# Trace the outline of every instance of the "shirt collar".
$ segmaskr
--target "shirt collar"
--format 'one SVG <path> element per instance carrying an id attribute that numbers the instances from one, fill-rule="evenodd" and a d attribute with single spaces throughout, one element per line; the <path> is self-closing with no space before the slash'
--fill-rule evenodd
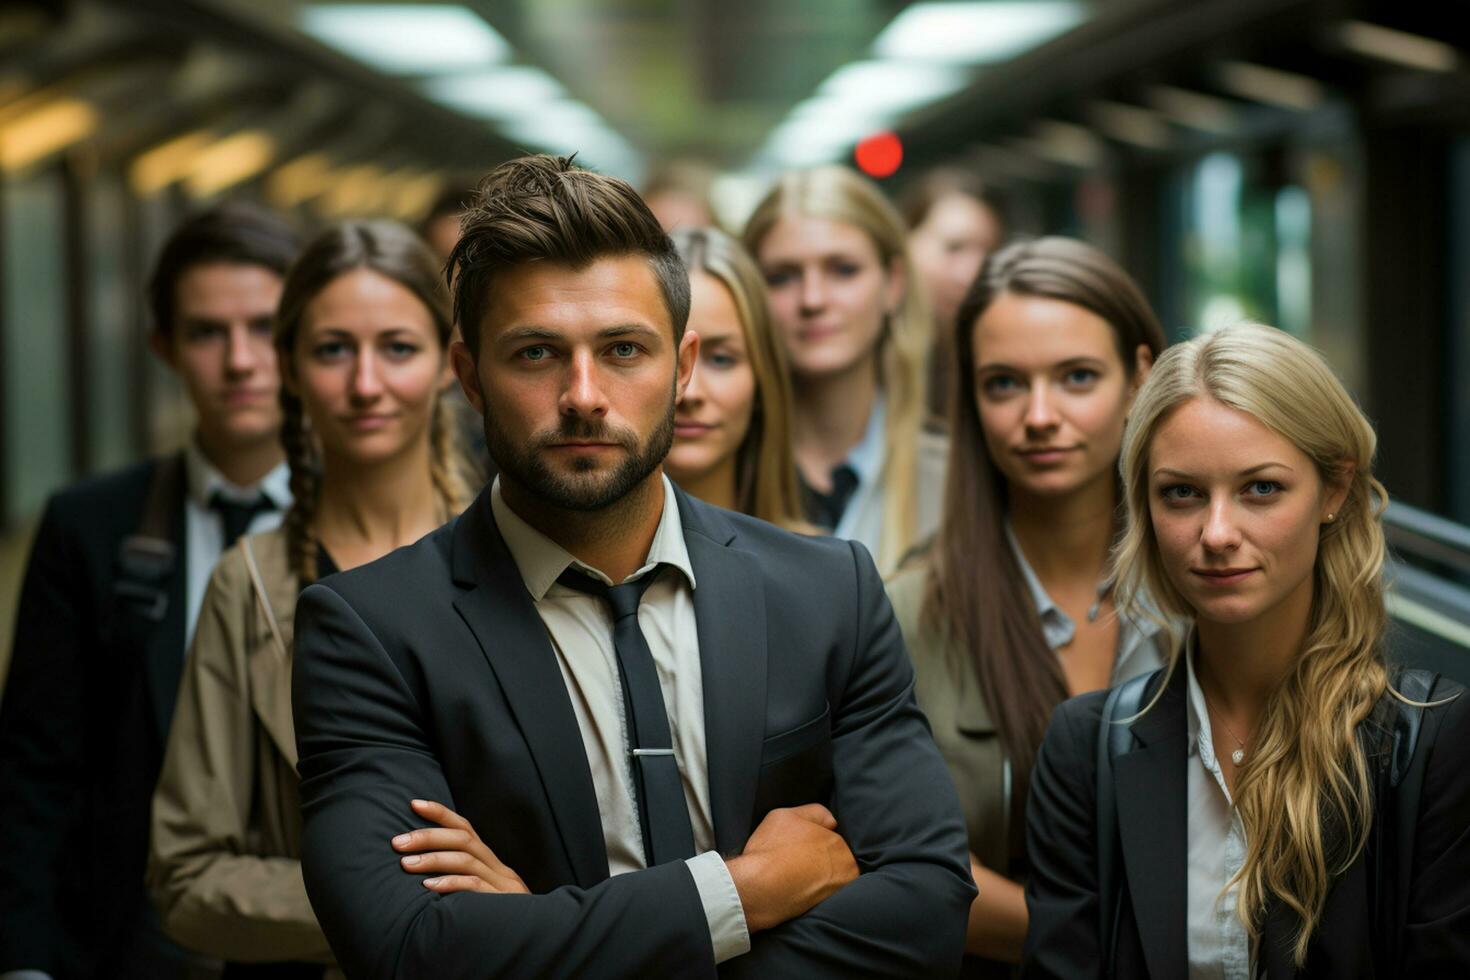
<path id="1" fill-rule="evenodd" d="M 189 498 L 201 507 L 208 507 L 215 493 L 242 503 L 252 503 L 262 492 L 278 509 L 285 510 L 292 502 L 289 465 L 283 460 L 254 485 L 243 486 L 229 481 L 206 458 L 195 437 L 189 440 L 184 449 L 186 485 Z"/>
<path id="2" fill-rule="evenodd" d="M 849 453 L 845 462 L 858 476 L 860 485 L 869 485 L 877 482 L 883 463 L 886 421 L 886 402 L 880 391 L 876 396 L 862 439 Z"/>
<path id="3" fill-rule="evenodd" d="M 1076 632 L 1075 623 L 1049 596 L 1024 554 L 1008 518 L 1004 525 L 1006 535 L 1041 622 L 1044 637 L 1051 649 L 1055 650 L 1070 643 Z M 1123 627 L 1120 637 L 1114 673 L 1115 679 L 1132 673 L 1126 665 L 1136 652 L 1148 644 L 1163 627 L 1154 615 L 1145 615 L 1135 618 L 1118 611 Z M 1114 577 L 1106 574 L 1097 584 L 1096 601 L 1101 602 L 1113 587 Z M 1145 607 L 1151 610 L 1153 605 L 1145 600 Z"/>
<path id="4" fill-rule="evenodd" d="M 1186 672 L 1187 690 L 1187 704 L 1186 724 L 1190 742 L 1189 754 L 1201 756 L 1207 767 L 1214 768 L 1218 761 L 1214 757 L 1211 726 L 1206 703 L 1193 663 L 1195 658 L 1193 633 L 1191 632 L 1182 649 Z"/>
<path id="5" fill-rule="evenodd" d="M 491 489 L 491 507 L 496 524 L 531 596 L 536 602 L 541 602 L 567 567 L 575 567 L 607 585 L 616 585 L 601 571 L 585 564 L 516 514 L 503 499 L 498 476 Z M 683 533 L 677 497 L 670 479 L 663 475 L 664 501 L 663 511 L 644 565 L 623 581 L 640 578 L 661 564 L 668 564 L 682 572 L 692 590 L 696 584 Z"/>

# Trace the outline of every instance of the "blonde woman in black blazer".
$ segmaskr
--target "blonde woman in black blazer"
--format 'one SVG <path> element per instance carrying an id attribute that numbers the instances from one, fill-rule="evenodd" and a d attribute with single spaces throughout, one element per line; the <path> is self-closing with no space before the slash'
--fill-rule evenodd
<path id="1" fill-rule="evenodd" d="M 1370 426 L 1318 354 L 1278 330 L 1245 324 L 1177 346 L 1164 353 L 1134 404 L 1121 456 L 1129 523 L 1118 552 L 1119 592 L 1125 604 L 1145 588 L 1164 611 L 1191 621 L 1189 634 L 1143 690 L 1141 708 L 1102 727 L 1106 693 L 1084 695 L 1058 708 L 1037 760 L 1028 815 L 1030 929 L 1023 962 L 1024 977 L 1343 977 L 1470 976 L 1470 702 L 1455 683 L 1393 668 L 1384 656 L 1382 486 L 1370 474 L 1375 440 Z M 1098 751 L 1104 730 L 1114 748 Z"/>

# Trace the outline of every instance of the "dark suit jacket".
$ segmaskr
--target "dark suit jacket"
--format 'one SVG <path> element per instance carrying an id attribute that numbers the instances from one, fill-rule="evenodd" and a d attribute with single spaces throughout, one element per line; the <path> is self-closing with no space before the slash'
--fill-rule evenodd
<path id="1" fill-rule="evenodd" d="M 1462 695 L 1449 704 L 1426 710 L 1419 740 L 1404 786 L 1421 779 L 1419 814 L 1410 858 L 1384 847 L 1386 863 L 1409 860 L 1406 914 L 1394 964 L 1383 964 L 1372 895 L 1376 854 L 1371 846 L 1334 882 L 1300 974 L 1291 962 L 1296 922 L 1280 903 L 1268 908 L 1258 953 L 1268 980 L 1295 978 L 1460 977 L 1470 973 L 1470 699 Z M 1186 905 L 1187 679 L 1180 668 L 1159 702 L 1130 727 L 1140 745 L 1115 759 L 1113 772 L 1122 856 L 1123 896 L 1115 955 L 1116 977 L 1162 980 L 1187 976 Z M 1033 773 L 1028 810 L 1028 845 L 1033 869 L 1025 889 L 1030 918 L 1022 977 L 1071 979 L 1100 976 L 1096 822 L 1097 741 L 1105 690 L 1070 699 L 1056 709 Z"/>
<path id="2" fill-rule="evenodd" d="M 120 610 L 113 598 L 119 544 L 138 529 L 150 478 L 156 465 L 180 465 L 177 455 L 152 461 L 63 490 L 48 502 L 35 539 L 18 610 L 12 662 L 0 711 L 0 876 L 0 970 L 36 967 L 62 978 L 116 975 L 123 948 L 145 930 L 148 913 L 143 881 L 147 847 L 149 806 L 185 655 L 185 605 L 184 516 L 180 506 L 174 530 L 180 550 L 173 577 L 163 585 L 170 599 L 163 620 L 154 623 Z"/>
<path id="3" fill-rule="evenodd" d="M 306 589 L 298 603 L 293 694 L 305 828 L 303 867 L 312 904 L 344 969 L 354 977 L 713 977 L 716 973 L 708 927 L 692 877 L 681 861 L 609 879 L 599 811 L 573 708 L 543 623 L 494 524 L 487 492 L 459 519 L 409 548 Z M 721 966 L 720 977 L 947 976 L 958 970 L 972 890 L 960 806 L 912 694 L 912 672 L 876 570 L 865 551 L 846 542 L 802 538 L 679 495 L 680 513 L 697 584 L 694 596 L 704 687 L 711 805 L 718 850 L 736 855 L 768 809 L 814 802 L 829 804 L 864 874 L 804 917 L 754 937 L 752 951 Z M 524 878 L 533 895 L 432 894 L 401 868 L 388 840 L 418 822 L 407 805 L 413 797 L 443 801 L 468 818 L 490 848 Z"/>

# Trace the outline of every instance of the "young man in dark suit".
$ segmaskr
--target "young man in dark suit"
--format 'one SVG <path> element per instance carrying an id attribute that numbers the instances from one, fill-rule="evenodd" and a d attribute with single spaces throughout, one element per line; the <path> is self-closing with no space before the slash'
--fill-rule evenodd
<path id="1" fill-rule="evenodd" d="M 410 547 L 306 589 L 297 607 L 293 694 L 304 819 L 303 868 L 313 905 L 346 973 L 359 977 L 942 977 L 958 970 L 972 891 L 959 803 L 914 699 L 907 655 L 871 557 L 850 542 L 805 538 L 700 502 L 677 490 L 662 473 L 676 401 L 697 362 L 698 336 L 687 332 L 689 279 L 652 213 L 625 182 L 575 169 L 567 159 L 528 156 L 487 176 L 449 265 L 464 342 L 453 350 L 457 375 L 484 422 L 499 478 L 462 517 Z"/>
<path id="2" fill-rule="evenodd" d="M 182 978 L 210 968 L 162 938 L 143 887 L 149 809 L 188 643 L 213 563 L 241 533 L 274 527 L 289 502 L 289 478 L 279 441 L 279 378 L 270 330 L 285 271 L 299 247 L 295 234 L 274 215 L 244 206 L 224 206 L 194 217 L 176 230 L 161 252 L 149 289 L 154 324 L 149 345 L 179 378 L 197 413 L 197 426 L 187 448 L 62 490 L 48 502 L 35 539 L 18 608 L 12 663 L 0 708 L 0 902 L 0 978 Z"/>

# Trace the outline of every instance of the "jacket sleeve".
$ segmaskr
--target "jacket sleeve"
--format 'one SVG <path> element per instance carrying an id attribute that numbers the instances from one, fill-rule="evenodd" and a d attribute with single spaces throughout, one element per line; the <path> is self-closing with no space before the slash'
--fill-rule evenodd
<path id="1" fill-rule="evenodd" d="M 231 552 L 218 565 L 204 599 L 173 720 L 160 779 L 153 798 L 148 877 L 150 890 L 166 932 L 179 943 L 210 955 L 241 962 L 300 960 L 331 962 L 331 953 L 308 901 L 298 859 L 251 853 L 250 824 L 255 806 L 258 724 L 251 707 L 247 659 L 250 654 L 248 632 L 254 596 L 238 555 Z"/>
<path id="2" fill-rule="evenodd" d="M 389 842 L 394 835 L 423 822 L 408 808 L 412 798 L 431 799 L 455 806 L 447 781 L 436 758 L 427 706 L 419 703 L 393 658 L 356 610 L 327 584 L 316 584 L 303 591 L 297 606 L 293 690 L 304 822 L 303 869 L 312 904 L 347 976 L 367 978 L 577 978 L 650 977 L 713 978 L 714 958 L 708 923 L 691 873 L 682 861 L 612 877 L 591 888 L 563 887 L 538 895 L 463 893 L 441 896 L 423 887 L 418 877 L 404 873 Z"/>
<path id="3" fill-rule="evenodd" d="M 913 673 L 900 631 L 874 565 L 866 551 L 854 544 L 856 640 L 845 688 L 833 705 L 834 815 L 862 873 L 856 880 L 801 917 L 753 937 L 751 952 L 721 965 L 721 977 L 796 976 L 814 978 L 869 976 L 925 978 L 955 976 L 960 968 L 970 904 L 976 894 L 969 870 L 966 833 L 957 794 L 913 695 Z"/>
<path id="4" fill-rule="evenodd" d="M 1439 715 L 1424 775 L 1413 852 L 1413 867 L 1398 976 L 1461 976 L 1470 971 L 1470 774 L 1470 691 L 1463 691 L 1449 704 L 1425 710 L 1431 715 Z"/>
<path id="5" fill-rule="evenodd" d="M 1097 719 L 1081 711 L 1079 700 L 1062 703 L 1055 711 L 1032 772 L 1027 807 L 1027 843 L 1031 869 L 1024 888 L 1029 921 L 1023 952 L 1021 977 L 1066 980 L 1100 975 L 1100 962 L 1096 832 L 1095 746 Z"/>
<path id="6" fill-rule="evenodd" d="M 17 614 L 11 663 L 0 708 L 0 838 L 7 843 L 0 851 L 0 972 L 28 968 L 54 973 L 59 969 L 60 944 L 58 886 L 64 849 L 75 840 L 80 812 L 86 738 L 85 657 L 90 644 L 84 630 L 100 616 L 89 595 L 83 557 L 53 499 L 41 519 L 26 570 Z"/>

